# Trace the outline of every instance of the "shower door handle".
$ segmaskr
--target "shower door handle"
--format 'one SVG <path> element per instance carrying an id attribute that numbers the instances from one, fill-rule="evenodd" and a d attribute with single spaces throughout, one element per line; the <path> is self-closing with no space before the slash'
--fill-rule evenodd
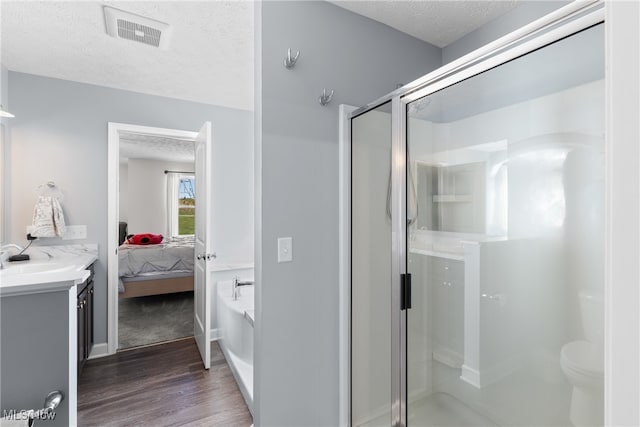
<path id="1" fill-rule="evenodd" d="M 400 288 L 401 294 L 401 310 L 411 309 L 411 273 L 405 273 L 401 275 L 401 290 Z"/>

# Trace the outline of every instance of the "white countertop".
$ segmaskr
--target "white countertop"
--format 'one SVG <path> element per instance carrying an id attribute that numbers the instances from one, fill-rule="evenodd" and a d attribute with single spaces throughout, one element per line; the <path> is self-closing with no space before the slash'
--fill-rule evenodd
<path id="1" fill-rule="evenodd" d="M 0 271 L 0 297 L 11 296 L 65 290 L 83 282 L 89 277 L 90 273 L 86 268 L 96 261 L 98 256 L 97 245 L 67 245 L 65 246 L 35 247 L 26 251 L 33 258 L 28 261 L 12 262 L 5 262 L 5 268 Z"/>

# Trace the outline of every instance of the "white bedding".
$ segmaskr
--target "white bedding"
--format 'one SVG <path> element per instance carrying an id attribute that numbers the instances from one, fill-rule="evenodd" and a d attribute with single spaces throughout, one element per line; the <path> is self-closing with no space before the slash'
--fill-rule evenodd
<path id="1" fill-rule="evenodd" d="M 192 236 L 191 238 L 175 238 L 156 245 L 130 245 L 126 243 L 119 247 L 119 277 L 134 277 L 145 273 L 164 272 L 187 271 L 193 271 L 194 265 L 194 240 Z"/>

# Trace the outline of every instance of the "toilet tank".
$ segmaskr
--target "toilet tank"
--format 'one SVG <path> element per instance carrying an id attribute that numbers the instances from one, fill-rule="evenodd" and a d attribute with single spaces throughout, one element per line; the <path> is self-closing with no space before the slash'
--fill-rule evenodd
<path id="1" fill-rule="evenodd" d="M 604 299 L 602 294 L 595 291 L 587 290 L 579 292 L 579 300 L 583 331 L 586 340 L 592 343 L 602 345 L 604 344 Z"/>

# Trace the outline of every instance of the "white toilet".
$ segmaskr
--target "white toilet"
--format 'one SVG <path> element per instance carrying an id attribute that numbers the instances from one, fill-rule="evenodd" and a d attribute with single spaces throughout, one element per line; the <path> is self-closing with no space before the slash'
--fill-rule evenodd
<path id="1" fill-rule="evenodd" d="M 562 347 L 560 364 L 564 373 L 573 387 L 570 414 L 571 423 L 576 426 L 603 425 L 604 421 L 604 306 L 602 297 L 592 292 L 582 291 L 579 295 L 580 310 L 584 335 L 586 340 L 569 342 Z"/>

